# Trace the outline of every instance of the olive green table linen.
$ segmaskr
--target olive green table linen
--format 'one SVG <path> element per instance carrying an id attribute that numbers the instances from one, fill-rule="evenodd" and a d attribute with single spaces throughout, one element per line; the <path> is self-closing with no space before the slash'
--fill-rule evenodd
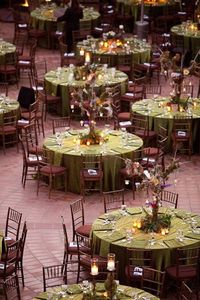
<path id="1" fill-rule="evenodd" d="M 50 288 L 47 292 L 43 292 L 39 294 L 31 300 L 45 300 L 49 299 L 54 300 L 58 299 L 59 296 L 62 296 L 62 299 L 65 300 L 71 299 L 74 300 L 82 300 L 83 294 L 83 289 L 82 284 L 75 284 L 71 285 L 64 285 L 60 287 Z M 141 299 L 156 300 L 160 299 L 159 298 L 143 290 L 123 285 L 119 285 L 117 288 L 117 299 L 122 300 L 127 300 L 132 299 L 133 296 L 137 297 L 138 300 Z M 99 297 L 104 294 L 105 290 L 104 283 L 98 283 L 97 281 L 96 286 L 96 292 Z M 104 300 L 103 295 L 102 297 Z"/>
<path id="2" fill-rule="evenodd" d="M 12 44 L 7 42 L 2 39 L 0 39 L 0 64 L 4 64 L 5 62 L 5 55 L 7 55 L 11 56 L 15 53 L 16 49 L 15 45 Z"/>
<path id="3" fill-rule="evenodd" d="M 127 53 L 133 54 L 132 55 L 132 63 L 142 63 L 149 62 L 151 57 L 151 48 L 150 44 L 149 44 L 144 41 L 137 39 L 138 38 L 125 37 L 124 40 L 125 43 L 128 43 L 130 50 L 126 51 L 126 47 L 119 47 L 114 50 L 110 51 L 108 50 L 110 49 L 104 50 L 101 49 L 100 44 L 102 40 L 100 39 L 96 39 L 92 38 L 79 42 L 77 46 L 76 52 L 78 56 L 82 48 L 85 52 L 89 52 L 92 54 L 105 55 L 110 57 L 111 61 L 111 67 L 117 65 L 117 56 L 119 55 L 123 55 Z"/>
<path id="4" fill-rule="evenodd" d="M 180 5 L 175 1 L 144 1 L 144 12 L 146 15 L 150 15 L 152 17 L 156 17 L 165 15 L 170 11 L 168 10 L 173 10 L 174 14 L 179 8 L 180 10 Z M 134 16 L 134 20 L 137 21 L 140 17 L 141 2 L 137 0 L 117 0 L 117 10 L 122 13 L 129 14 L 133 16 Z"/>
<path id="5" fill-rule="evenodd" d="M 144 211 L 140 208 L 130 208 L 137 213 L 135 214 L 130 214 L 128 208 L 125 216 L 121 210 L 110 212 L 108 218 L 113 226 L 113 230 L 107 229 L 109 224 L 104 220 L 105 215 L 96 219 L 92 226 L 93 247 L 95 252 L 105 258 L 110 251 L 116 254 L 116 260 L 119 261 L 119 279 L 122 280 L 125 276 L 124 272 L 128 259 L 126 255 L 126 249 L 129 248 L 153 249 L 153 258 L 155 262 L 155 265 L 158 270 L 163 270 L 172 263 L 174 262 L 173 250 L 179 247 L 187 247 L 196 245 L 196 246 L 200 245 L 200 231 L 198 228 L 196 234 L 191 228 L 191 219 L 197 223 L 200 222 L 200 216 L 193 214 L 187 214 L 186 212 L 178 210 L 173 210 L 163 207 L 159 209 L 159 213 L 168 213 L 172 215 L 172 219 L 169 234 L 164 235 L 164 236 L 159 233 L 154 234 L 154 244 L 152 244 L 148 241 L 152 238 L 152 233 L 146 233 L 135 227 L 135 233 L 132 234 L 132 238 L 129 242 L 126 238 L 126 230 L 129 229 L 133 230 L 134 224 L 135 222 L 139 222 L 144 215 Z M 183 233 L 183 239 L 178 239 L 177 234 L 179 229 L 181 229 Z M 99 226 L 103 226 L 99 231 Z M 102 229 L 105 225 L 105 230 Z"/>
<path id="6" fill-rule="evenodd" d="M 3 122 L 3 113 L 5 113 L 16 110 L 19 115 L 19 102 L 15 101 L 17 100 L 12 99 L 9 97 L 5 97 L 5 96 L 0 94 L 0 126 Z"/>
<path id="7" fill-rule="evenodd" d="M 175 45 L 176 38 L 175 36 L 177 35 L 183 38 L 184 49 L 190 51 L 191 51 L 192 55 L 193 55 L 192 58 L 196 55 L 200 48 L 200 30 L 197 30 L 197 24 L 189 22 L 184 22 L 184 23 L 171 27 L 172 44 L 174 40 Z"/>
<path id="8" fill-rule="evenodd" d="M 158 129 L 158 126 L 161 125 L 168 129 L 168 139 L 166 147 L 169 150 L 171 150 L 172 141 L 171 136 L 173 124 L 173 120 L 174 116 L 185 116 L 192 115 L 193 119 L 193 144 L 194 148 L 198 139 L 197 132 L 198 132 L 200 116 L 200 98 L 193 98 L 192 100 L 191 107 L 189 111 L 178 112 L 172 111 L 168 111 L 167 105 L 170 101 L 170 98 L 164 97 L 159 96 L 154 99 L 145 99 L 137 102 L 132 105 L 132 111 L 138 113 L 142 115 L 149 116 L 149 128 L 155 130 L 157 133 Z"/>
<path id="9" fill-rule="evenodd" d="M 71 76 L 73 69 L 69 67 L 65 68 L 60 68 L 49 72 L 45 74 L 45 81 L 47 92 L 53 95 L 61 95 L 61 116 L 65 116 L 70 114 L 70 88 L 74 87 L 75 88 L 79 88 L 77 87 L 83 88 L 87 82 L 84 80 L 76 80 L 73 78 Z M 124 73 L 119 71 L 115 71 L 115 75 L 113 76 L 110 75 L 112 71 L 109 67 L 106 72 L 102 70 L 102 75 L 100 79 L 99 76 L 96 80 L 95 86 L 94 88 L 98 96 L 104 91 L 106 87 L 112 87 L 117 85 L 121 85 L 121 94 L 124 94 L 126 92 L 128 84 L 128 76 Z"/>
<path id="10" fill-rule="evenodd" d="M 57 17 L 62 16 L 64 13 L 66 8 L 60 7 L 58 7 L 54 4 L 51 5 L 43 5 L 37 8 L 31 12 L 31 23 L 34 29 L 35 28 L 41 29 L 47 31 L 47 39 L 41 42 L 40 40 L 40 45 L 45 47 L 49 46 L 49 42 L 50 36 L 52 30 L 55 30 L 55 26 L 59 32 L 64 30 L 64 22 L 58 22 L 57 24 Z M 91 23 L 91 28 L 92 28 L 97 25 L 98 25 L 100 16 L 99 12 L 94 10 L 92 7 L 88 7 L 83 9 L 83 19 L 80 20 L 80 27 L 83 28 L 86 23 Z"/>
<path id="11" fill-rule="evenodd" d="M 80 178 L 81 158 L 81 154 L 92 154 L 97 155 L 102 153 L 103 157 L 103 185 L 105 191 L 111 190 L 115 190 L 120 185 L 119 178 L 119 171 L 121 167 L 123 162 L 121 158 L 129 157 L 130 159 L 133 151 L 140 148 L 143 144 L 142 139 L 132 134 L 128 134 L 128 138 L 126 146 L 122 146 L 122 137 L 120 131 L 111 131 L 108 135 L 108 141 L 104 144 L 106 144 L 106 151 L 104 151 L 103 146 L 97 145 L 92 145 L 88 146 L 84 145 L 80 145 L 80 149 L 77 151 L 76 141 L 79 137 L 79 134 L 84 131 L 76 130 L 70 130 L 69 133 L 62 133 L 61 136 L 62 142 L 62 146 L 59 146 L 56 140 L 56 136 L 52 136 L 45 139 L 44 143 L 44 147 L 54 152 L 55 154 L 55 160 L 54 162 L 57 166 L 62 164 L 67 167 L 68 176 L 68 181 L 67 186 L 69 191 L 76 193 L 80 193 Z"/>

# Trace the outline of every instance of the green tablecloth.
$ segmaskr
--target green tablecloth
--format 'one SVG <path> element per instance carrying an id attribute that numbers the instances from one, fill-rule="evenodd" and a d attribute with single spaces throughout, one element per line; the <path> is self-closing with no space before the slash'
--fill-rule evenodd
<path id="1" fill-rule="evenodd" d="M 101 39 L 96 39 L 90 38 L 92 39 L 82 41 L 77 44 L 77 55 L 79 55 L 80 51 L 80 49 L 84 49 L 86 52 L 90 52 L 92 54 L 105 55 L 110 57 L 111 59 L 111 65 L 109 66 L 116 66 L 117 64 L 117 55 L 122 55 L 126 53 L 126 47 L 119 47 L 111 51 L 103 49 L 100 46 Z M 132 63 L 141 63 L 148 62 L 150 61 L 151 51 L 151 46 L 147 43 L 141 40 L 134 38 L 125 38 L 125 42 L 128 42 L 128 44 L 130 48 L 129 53 L 133 54 L 132 55 Z M 91 48 L 94 47 L 95 45 L 95 48 Z"/>
<path id="2" fill-rule="evenodd" d="M 54 27 L 55 30 L 55 26 L 57 26 L 57 30 L 62 31 L 64 28 L 64 23 L 60 22 L 56 24 L 57 17 L 63 15 L 65 11 L 65 8 L 59 8 L 54 5 L 52 6 L 42 6 L 39 8 L 37 8 L 31 12 L 31 23 L 33 27 L 33 28 L 37 28 L 48 31 L 47 32 L 47 39 L 42 43 L 41 41 L 41 46 L 47 46 L 49 42 L 51 32 Z M 91 22 L 91 28 L 98 25 L 100 16 L 99 12 L 94 10 L 93 8 L 84 8 L 83 11 L 83 19 L 80 20 L 80 27 L 84 27 L 85 22 L 86 23 Z"/>
<path id="3" fill-rule="evenodd" d="M 62 116 L 70 115 L 70 96 L 69 92 L 70 88 L 84 87 L 86 80 L 78 80 L 70 79 L 70 68 L 62 68 L 58 76 L 58 70 L 48 72 L 45 76 L 45 80 L 47 92 L 54 95 L 60 95 L 62 100 L 61 108 L 61 112 Z M 115 77 L 109 76 L 110 69 L 107 69 L 107 73 L 100 77 L 102 78 L 97 78 L 96 82 L 95 87 L 97 94 L 101 94 L 105 89 L 106 87 L 110 87 L 121 84 L 121 94 L 124 94 L 126 92 L 128 83 L 128 76 L 124 73 L 119 71 L 115 71 Z"/>
<path id="4" fill-rule="evenodd" d="M 173 10 L 174 14 L 179 8 L 180 10 L 180 6 L 177 2 L 173 1 L 162 1 L 158 2 L 152 1 L 144 1 L 144 12 L 145 14 L 155 18 L 156 17 L 164 15 L 170 10 L 174 9 Z M 117 0 L 117 10 L 122 13 L 129 14 L 133 16 L 135 21 L 139 19 L 140 18 L 140 14 L 141 4 L 139 1 L 135 0 Z"/>
<path id="5" fill-rule="evenodd" d="M 138 221 L 145 215 L 141 208 L 130 208 L 127 215 L 123 215 L 118 211 L 111 212 L 110 215 L 114 215 L 115 219 L 115 224 L 114 231 L 108 230 L 105 224 L 104 216 L 100 216 L 93 224 L 92 230 L 93 238 L 93 243 L 95 251 L 98 254 L 106 257 L 109 252 L 112 252 L 116 254 L 116 260 L 119 261 L 120 280 L 124 282 L 125 275 L 124 272 L 128 259 L 125 253 L 126 248 L 130 248 L 153 249 L 153 256 L 156 268 L 160 270 L 163 270 L 173 262 L 173 250 L 178 247 L 187 247 L 195 244 L 200 246 L 200 234 L 192 235 L 191 229 L 189 224 L 186 220 L 182 220 L 188 215 L 184 211 L 174 210 L 175 214 L 172 218 L 171 226 L 168 234 L 164 236 L 159 233 L 155 234 L 155 245 L 150 245 L 149 241 L 151 235 L 140 230 L 141 229 L 136 229 L 135 233 L 133 234 L 131 242 L 127 242 L 126 237 L 126 229 L 132 229 L 133 227 L 134 221 Z M 180 241 L 176 238 L 178 229 L 182 229 L 184 234 L 183 241 Z M 170 208 L 164 208 L 164 207 L 159 210 L 160 213 L 171 213 Z M 200 216 L 194 216 L 198 224 L 200 221 Z M 100 225 L 106 229 L 99 228 Z"/>
<path id="6" fill-rule="evenodd" d="M 0 125 L 1 125 L 3 121 L 2 116 L 3 112 L 5 113 L 10 111 L 15 110 L 19 111 L 19 102 L 16 101 L 8 97 L 5 98 L 5 101 L 4 99 L 2 103 L 2 98 L 0 94 Z"/>
<path id="7" fill-rule="evenodd" d="M 15 53 L 16 49 L 15 45 L 12 44 L 2 40 L 1 38 L 0 41 L 0 64 L 4 64 L 5 60 L 5 54 L 11 55 L 11 56 Z"/>
<path id="8" fill-rule="evenodd" d="M 184 48 L 186 50 L 191 51 L 193 58 L 196 55 L 200 48 L 200 30 L 197 30 L 196 25 L 197 24 L 192 23 L 188 25 L 187 23 L 182 23 L 184 24 L 174 26 L 171 28 L 172 42 L 174 41 L 175 45 L 176 37 L 177 34 L 183 38 Z"/>
<path id="9" fill-rule="evenodd" d="M 82 131 L 75 130 L 77 131 L 69 131 L 67 138 L 63 132 L 62 136 L 62 147 L 58 146 L 55 135 L 44 140 L 44 145 L 46 148 L 55 152 L 55 159 L 54 163 L 58 165 L 62 163 L 67 167 L 68 175 L 68 184 L 67 182 L 68 191 L 79 193 L 80 191 L 80 179 L 81 157 L 81 153 L 99 155 L 101 152 L 103 156 L 103 173 L 104 191 L 114 190 L 120 186 L 119 178 L 119 171 L 122 165 L 122 161 L 119 157 L 131 157 L 132 151 L 138 149 L 142 146 L 143 142 L 140 138 L 132 134 L 128 134 L 128 141 L 126 146 L 122 146 L 121 136 L 121 132 L 117 131 L 111 131 L 108 136 L 108 140 L 106 143 L 106 153 L 102 153 L 103 149 L 98 145 L 93 145 L 87 146 L 82 144 L 79 151 L 76 151 L 76 141 L 74 141 L 78 138 L 78 134 Z"/>
<path id="10" fill-rule="evenodd" d="M 170 98 L 162 97 L 158 97 L 155 99 L 143 99 L 145 100 L 138 101 L 132 105 L 132 111 L 140 114 L 143 115 L 149 116 L 149 127 L 154 130 L 158 132 L 158 126 L 161 125 L 168 129 L 168 140 L 166 146 L 169 151 L 171 149 L 172 139 L 171 141 L 171 136 L 173 124 L 173 119 L 175 115 L 186 116 L 188 115 L 188 112 L 182 111 L 184 112 L 171 112 L 173 111 L 168 112 L 167 109 L 166 105 L 169 101 L 170 103 Z M 200 98 L 193 98 L 193 106 L 195 102 L 196 103 L 196 107 L 192 106 L 191 110 L 191 114 L 193 118 L 193 146 L 195 147 L 196 142 L 198 141 L 198 137 L 197 132 L 199 127 L 200 113 Z"/>
<path id="11" fill-rule="evenodd" d="M 47 300 L 48 298 L 48 294 L 53 296 L 52 300 L 56 300 L 58 296 L 62 294 L 62 299 L 64 300 L 65 299 L 82 300 L 83 295 L 82 293 L 82 289 L 81 285 L 75 284 L 74 285 L 70 285 L 66 286 L 64 285 L 61 287 L 56 287 L 51 289 L 50 288 L 48 292 L 43 292 L 41 293 L 37 296 L 32 299 L 33 300 Z M 155 296 L 140 289 L 122 285 L 119 285 L 117 291 L 118 299 L 128 300 L 132 298 L 130 297 L 136 296 L 140 296 L 142 300 L 143 299 L 147 299 L 145 297 L 152 300 L 156 300 L 160 299 Z M 97 281 L 96 286 L 96 291 L 99 298 L 102 294 L 102 299 L 107 299 L 105 298 L 104 297 L 105 290 L 104 286 L 104 283 L 98 283 Z"/>

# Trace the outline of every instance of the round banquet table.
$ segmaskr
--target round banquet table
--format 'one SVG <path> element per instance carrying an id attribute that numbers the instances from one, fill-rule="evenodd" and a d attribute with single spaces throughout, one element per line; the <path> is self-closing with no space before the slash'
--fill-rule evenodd
<path id="1" fill-rule="evenodd" d="M 115 221 L 114 229 L 113 231 L 112 222 L 107 224 L 105 221 L 105 215 L 100 216 L 93 224 L 92 227 L 93 244 L 95 252 L 104 257 L 106 257 L 109 252 L 115 253 L 117 262 L 119 260 L 119 278 L 120 282 L 124 283 L 125 274 L 123 273 L 128 262 L 128 258 L 125 253 L 127 248 L 153 249 L 153 257 L 155 265 L 158 270 L 163 270 L 172 263 L 174 263 L 173 258 L 173 250 L 178 247 L 185 247 L 193 245 L 200 246 L 200 232 L 198 229 L 198 233 L 193 233 L 190 225 L 188 221 L 190 218 L 194 218 L 197 222 L 197 226 L 200 226 L 200 217 L 192 213 L 188 215 L 185 211 L 179 210 L 173 210 L 173 214 L 169 234 L 163 236 L 161 233 L 154 234 L 155 240 L 153 245 L 148 242 L 151 237 L 151 233 L 146 233 L 136 228 L 134 233 L 130 242 L 126 240 L 126 230 L 133 228 L 134 221 L 140 220 L 145 214 L 141 208 L 137 207 L 130 208 L 127 208 L 127 215 L 122 214 L 121 210 L 110 212 L 108 219 Z M 159 213 L 167 213 L 172 214 L 172 210 L 169 208 L 160 207 Z M 182 228 L 184 237 L 181 241 L 177 239 L 177 230 Z"/>
<path id="2" fill-rule="evenodd" d="M 181 23 L 183 24 L 177 25 L 172 27 L 171 30 L 172 44 L 173 42 L 176 46 L 176 36 L 182 37 L 184 46 L 184 49 L 190 51 L 192 55 L 192 59 L 196 55 L 200 48 L 200 30 L 197 30 L 197 25 L 196 23 L 186 22 Z"/>
<path id="3" fill-rule="evenodd" d="M 11 56 L 15 53 L 16 49 L 15 45 L 12 44 L 7 42 L 2 39 L 0 39 L 0 64 L 4 64 L 5 60 L 5 55 Z"/>
<path id="4" fill-rule="evenodd" d="M 140 114 L 145 116 L 149 115 L 149 128 L 154 129 L 157 133 L 158 129 L 158 126 L 161 125 L 168 129 L 168 138 L 166 146 L 167 150 L 171 150 L 172 141 L 171 136 L 173 125 L 173 120 L 174 116 L 181 116 L 181 117 L 185 116 L 192 115 L 193 119 L 193 147 L 195 151 L 198 146 L 198 137 L 197 135 L 199 127 L 200 115 L 200 98 L 193 98 L 192 100 L 191 109 L 189 113 L 187 111 L 179 112 L 173 112 L 172 109 L 168 111 L 167 105 L 170 101 L 170 98 L 160 96 L 154 99 L 146 99 L 139 101 L 135 102 L 132 106 L 132 111 Z"/>
<path id="5" fill-rule="evenodd" d="M 45 81 L 47 92 L 54 95 L 61 95 L 61 116 L 65 116 L 70 114 L 70 88 L 79 88 L 77 87 L 84 88 L 86 81 L 84 80 L 76 80 L 71 77 L 72 72 L 77 69 L 69 68 L 65 68 L 65 67 L 61 69 L 48 72 L 45 76 Z M 102 67 L 102 71 L 100 70 L 102 76 L 97 78 L 94 88 L 98 96 L 104 91 L 106 87 L 112 87 L 117 85 L 121 85 L 121 94 L 124 94 L 126 92 L 128 84 L 128 77 L 124 72 L 116 71 L 114 76 L 111 75 L 112 70 L 108 68 L 105 73 Z"/>
<path id="6" fill-rule="evenodd" d="M 33 27 L 33 28 L 37 28 L 48 31 L 47 32 L 47 40 L 42 42 L 41 40 L 41 46 L 47 46 L 50 40 L 50 35 L 53 28 L 54 30 L 56 25 L 58 31 L 63 31 L 64 27 L 64 22 L 58 22 L 57 24 L 57 19 L 58 17 L 63 15 L 65 11 L 66 8 L 60 7 L 58 7 L 54 4 L 50 5 L 44 5 L 37 8 L 31 12 L 31 23 Z M 83 19 L 80 20 L 80 28 L 84 27 L 84 23 L 85 24 L 89 22 L 91 23 L 91 28 L 92 28 L 97 25 L 98 25 L 100 16 L 99 12 L 94 10 L 93 7 L 88 7 L 83 9 Z"/>
<path id="7" fill-rule="evenodd" d="M 55 287 L 50 289 L 49 288 L 47 292 L 43 292 L 39 294 L 31 300 L 45 300 L 49 299 L 47 295 L 53 295 L 51 299 L 54 300 L 59 299 L 57 298 L 60 294 L 61 295 L 63 300 L 67 299 L 82 300 L 83 298 L 83 289 L 81 284 L 73 284 L 69 285 L 63 285 L 60 287 Z M 160 299 L 143 290 L 123 285 L 119 285 L 117 289 L 117 299 L 130 300 L 132 296 L 137 296 L 138 298 L 136 299 L 147 299 L 156 300 Z M 104 296 L 105 290 L 104 283 L 97 282 L 96 285 L 96 292 L 99 300 L 101 295 L 102 299 L 107 299 Z"/>
<path id="8" fill-rule="evenodd" d="M 154 18 L 158 17 L 159 16 L 165 15 L 171 11 L 173 10 L 173 14 L 174 13 L 180 9 L 180 5 L 175 1 L 167 1 L 163 0 L 157 1 L 151 0 L 145 0 L 144 3 L 144 13 Z M 133 0 L 117 0 L 117 9 L 119 12 L 123 12 L 128 13 L 133 16 L 134 16 L 134 20 L 138 20 L 139 18 L 140 9 L 141 5 L 141 1 Z"/>
<path id="9" fill-rule="evenodd" d="M 0 94 L 0 125 L 2 124 L 3 120 L 3 113 L 5 113 L 16 110 L 18 111 L 18 115 L 19 114 L 19 110 L 20 106 L 18 101 L 17 103 L 17 101 L 12 99 L 9 97 L 5 97 Z"/>
<path id="10" fill-rule="evenodd" d="M 81 41 L 77 43 L 77 50 L 76 48 L 77 55 L 80 55 L 80 50 L 82 49 L 86 52 L 90 52 L 91 54 L 104 55 L 109 56 L 111 60 L 111 64 L 110 67 L 118 65 L 117 64 L 117 56 L 121 54 L 121 55 L 129 53 L 132 54 L 132 63 L 143 63 L 148 62 L 150 61 L 151 53 L 151 45 L 146 42 L 138 39 L 136 38 L 126 37 L 124 38 L 125 46 L 121 47 L 109 48 L 101 47 L 102 39 L 98 39 L 90 38 L 86 40 Z M 130 50 L 126 50 L 126 45 L 129 45 Z"/>
<path id="11" fill-rule="evenodd" d="M 68 181 L 67 186 L 69 191 L 76 193 L 80 193 L 80 178 L 81 158 L 81 154 L 91 154 L 97 155 L 102 153 L 103 159 L 103 185 L 105 191 L 112 190 L 116 190 L 120 186 L 119 177 L 119 171 L 121 167 L 122 163 L 121 157 L 125 158 L 127 157 L 131 158 L 132 152 L 140 148 L 143 144 L 142 139 L 132 134 L 128 134 L 128 140 L 126 146 L 122 146 L 122 132 L 110 130 L 106 144 L 106 151 L 104 151 L 103 147 L 99 145 L 92 145 L 88 146 L 84 145 L 80 145 L 80 148 L 77 152 L 76 143 L 76 139 L 78 139 L 83 130 L 71 130 L 66 133 L 61 133 L 62 142 L 62 146 L 59 146 L 56 140 L 56 136 L 51 136 L 45 139 L 44 143 L 44 147 L 49 150 L 53 151 L 55 153 L 54 158 L 55 159 L 54 163 L 57 165 L 65 164 L 63 165 L 67 167 L 68 177 Z"/>

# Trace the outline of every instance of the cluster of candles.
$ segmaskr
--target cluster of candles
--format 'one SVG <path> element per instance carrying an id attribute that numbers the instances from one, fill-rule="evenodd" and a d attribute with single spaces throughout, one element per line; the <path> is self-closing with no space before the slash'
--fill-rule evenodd
<path id="1" fill-rule="evenodd" d="M 111 272 L 115 271 L 115 254 L 113 253 L 108 253 L 107 258 L 107 269 L 110 273 Z M 93 276 L 97 276 L 99 274 L 98 259 L 96 258 L 92 258 L 91 261 L 91 275 Z"/>
<path id="2" fill-rule="evenodd" d="M 169 228 L 161 228 L 161 235 L 165 236 L 165 235 L 169 233 Z"/>

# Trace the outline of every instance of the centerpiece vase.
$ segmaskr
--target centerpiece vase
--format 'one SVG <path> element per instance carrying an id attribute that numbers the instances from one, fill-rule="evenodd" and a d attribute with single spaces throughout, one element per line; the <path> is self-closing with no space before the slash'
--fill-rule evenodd
<path id="1" fill-rule="evenodd" d="M 107 277 L 107 278 L 104 285 L 105 285 L 105 287 L 107 294 L 109 300 L 113 300 L 114 299 L 117 287 L 116 280 L 115 282 L 114 276 L 114 272 L 110 271 L 109 270 Z"/>

